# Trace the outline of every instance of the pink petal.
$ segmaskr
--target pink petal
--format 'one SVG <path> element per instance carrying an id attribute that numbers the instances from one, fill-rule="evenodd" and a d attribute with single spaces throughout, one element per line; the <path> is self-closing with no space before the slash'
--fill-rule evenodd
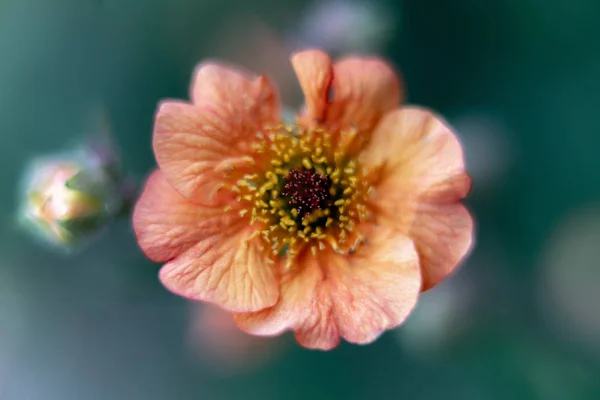
<path id="1" fill-rule="evenodd" d="M 403 94 L 398 76 L 394 70 L 385 62 L 376 58 L 364 58 L 352 57 L 341 60 L 334 65 L 331 103 L 327 110 L 325 124 L 332 129 L 347 129 L 355 126 L 360 132 L 369 134 L 383 116 L 388 112 L 398 107 L 402 100 Z"/>
<path id="2" fill-rule="evenodd" d="M 266 76 L 254 76 L 237 68 L 215 63 L 201 63 L 196 67 L 190 90 L 190 96 L 193 104 L 200 106 L 209 106 L 226 108 L 236 112 L 231 116 L 235 119 L 248 120 L 258 123 L 268 121 L 278 121 L 279 103 L 277 90 Z"/>
<path id="3" fill-rule="evenodd" d="M 376 129 L 368 145 L 361 155 L 362 165 L 373 170 L 380 170 L 379 180 L 376 184 L 374 202 L 380 216 L 379 223 L 390 225 L 413 238 L 421 258 L 421 267 L 423 271 L 423 290 L 430 288 L 441 281 L 446 275 L 453 271 L 469 250 L 472 242 L 473 224 L 468 212 L 458 202 L 466 196 L 470 188 L 470 179 L 466 173 L 462 148 L 457 138 L 445 122 L 427 110 L 407 107 L 395 111 L 387 115 Z"/>
<path id="4" fill-rule="evenodd" d="M 434 204 L 422 203 L 417 206 L 415 218 L 411 226 L 404 232 L 415 241 L 416 248 L 419 254 L 423 277 L 423 291 L 430 289 L 439 283 L 455 269 L 470 250 L 473 242 L 473 221 L 467 209 L 461 203 L 445 204 Z"/>
<path id="5" fill-rule="evenodd" d="M 291 329 L 310 316 L 310 306 L 314 298 L 314 289 L 323 279 L 323 273 L 314 258 L 303 257 L 299 263 L 281 277 L 280 286 L 280 299 L 274 307 L 255 313 L 242 313 L 234 316 L 237 324 L 244 330 L 250 333 L 263 336 L 277 335 L 286 330 Z"/>
<path id="6" fill-rule="evenodd" d="M 280 300 L 273 308 L 256 313 L 236 314 L 236 323 L 243 329 L 251 333 L 262 335 L 273 335 L 288 329 L 294 330 L 299 343 L 307 348 L 330 349 L 338 345 L 341 337 L 350 342 L 364 344 L 372 342 L 384 331 L 400 325 L 407 317 L 416 303 L 421 285 L 418 257 L 411 240 L 384 227 L 374 230 L 367 244 L 359 248 L 355 254 L 343 256 L 332 253 L 320 253 L 315 257 L 308 254 L 282 282 Z"/>
<path id="7" fill-rule="evenodd" d="M 232 199 L 232 194 L 226 191 L 219 191 L 228 173 L 234 169 L 245 172 L 253 161 L 252 143 L 256 140 L 256 132 L 266 125 L 276 124 L 279 119 L 279 112 L 275 90 L 265 78 L 261 77 L 251 80 L 239 73 L 221 66 L 210 64 L 198 69 L 192 91 L 194 105 L 171 101 L 162 103 L 158 109 L 155 121 L 153 145 L 157 161 L 169 182 L 185 197 L 204 204 L 221 204 Z"/>
<path id="8" fill-rule="evenodd" d="M 275 277 L 275 266 L 266 259 L 255 241 L 246 242 L 250 232 L 246 221 L 240 219 L 235 212 L 224 212 L 222 207 L 209 207 L 191 203 L 172 188 L 161 171 L 156 171 L 149 178 L 144 191 L 135 208 L 133 223 L 140 247 L 149 258 L 157 262 L 170 261 L 160 270 L 160 278 L 165 287 L 177 294 L 193 299 L 210 301 L 231 311 L 253 311 L 272 306 L 278 299 L 278 289 Z"/>
<path id="9" fill-rule="evenodd" d="M 267 258 L 260 246 L 260 239 L 248 240 L 252 232 L 247 226 L 247 221 L 242 221 L 225 227 L 221 226 L 218 232 L 212 231 L 210 235 L 206 235 L 196 245 L 163 266 L 160 272 L 160 280 L 166 288 L 179 295 L 195 300 L 204 300 L 215 304 L 229 311 L 243 312 L 257 311 L 276 304 L 279 294 L 275 271 L 277 266 Z"/>
<path id="10" fill-rule="evenodd" d="M 356 128 L 364 134 L 369 134 L 384 114 L 396 108 L 402 100 L 403 94 L 400 82 L 396 73 L 388 64 L 378 58 L 350 57 L 339 61 L 332 67 L 330 57 L 321 51 L 310 50 L 295 54 L 292 58 L 292 62 L 305 96 L 306 106 L 306 112 L 301 113 L 301 123 L 310 125 L 321 124 L 334 131 Z"/>
<path id="11" fill-rule="evenodd" d="M 231 224 L 238 219 L 234 213 L 224 213 L 222 207 L 205 207 L 190 202 L 178 193 L 167 181 L 164 174 L 160 170 L 156 170 L 149 176 L 144 190 L 135 207 L 133 215 L 133 226 L 140 246 L 148 258 L 156 262 L 164 262 L 172 259 L 192 247 L 206 236 L 213 235 Z"/>
<path id="12" fill-rule="evenodd" d="M 331 84 L 333 73 L 332 62 L 327 54 L 318 50 L 307 50 L 293 55 L 291 61 L 304 94 L 309 117 L 317 121 L 322 121 L 325 115 L 328 102 L 328 92 Z"/>

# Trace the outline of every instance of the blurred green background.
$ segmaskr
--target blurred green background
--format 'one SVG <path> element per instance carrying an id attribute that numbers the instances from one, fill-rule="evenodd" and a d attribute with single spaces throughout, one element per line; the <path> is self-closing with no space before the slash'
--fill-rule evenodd
<path id="1" fill-rule="evenodd" d="M 197 0 L 0 0 L 0 132 L 2 136 L 0 219 L 0 400 L 188 399 L 600 399 L 600 135 L 597 118 L 600 102 L 600 3 L 596 0 L 456 0 L 354 1 Z M 259 340 L 236 333 L 216 310 L 193 305 L 167 292 L 157 281 L 158 266 L 148 261 L 138 249 L 128 221 L 122 221 L 98 241 L 69 258 L 39 246 L 16 228 L 17 189 L 23 169 L 31 157 L 59 151 L 85 135 L 86 117 L 101 103 L 107 110 L 126 169 L 141 179 L 155 166 L 151 147 L 152 117 L 159 99 L 186 98 L 191 73 L 198 60 L 220 58 L 271 74 L 279 82 L 284 100 L 293 107 L 300 104 L 301 96 L 287 60 L 290 50 L 319 45 L 335 55 L 357 51 L 377 54 L 391 60 L 404 76 L 409 102 L 435 108 L 457 128 L 475 184 L 468 203 L 477 221 L 477 246 L 457 274 L 424 296 L 408 323 L 368 346 L 343 345 L 328 353 L 301 349 L 289 334 L 278 340 Z"/>

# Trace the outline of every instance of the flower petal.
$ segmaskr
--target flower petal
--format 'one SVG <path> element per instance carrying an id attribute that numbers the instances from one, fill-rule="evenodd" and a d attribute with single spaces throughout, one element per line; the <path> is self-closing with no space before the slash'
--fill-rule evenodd
<path id="1" fill-rule="evenodd" d="M 383 116 L 397 107 L 403 99 L 403 91 L 397 74 L 387 63 L 375 57 L 349 57 L 341 60 L 332 66 L 328 55 L 318 50 L 309 50 L 295 54 L 291 59 L 305 97 L 306 109 L 301 115 L 299 122 L 305 125 L 321 124 L 334 131 L 356 128 L 363 134 L 369 134 Z"/>
<path id="2" fill-rule="evenodd" d="M 333 75 L 332 61 L 327 54 L 319 50 L 308 50 L 294 54 L 290 60 L 295 71 L 304 95 L 309 117 L 317 121 L 322 121 L 325 115 L 328 102 L 328 94 Z"/>
<path id="3" fill-rule="evenodd" d="M 255 76 L 236 68 L 216 63 L 202 63 L 196 67 L 192 84 L 190 90 L 190 96 L 193 104 L 200 106 L 211 105 L 233 109 L 235 119 L 251 119 L 257 122 L 268 121 L 276 121 L 279 108 L 279 101 L 276 89 L 266 76 Z"/>
<path id="4" fill-rule="evenodd" d="M 320 253 L 316 256 L 306 255 L 296 269 L 284 276 L 281 286 L 281 298 L 273 308 L 256 313 L 236 314 L 236 323 L 243 329 L 251 333 L 261 335 L 273 335 L 288 329 L 294 330 L 299 343 L 307 348 L 330 349 L 338 345 L 341 336 L 349 342 L 365 344 L 372 342 L 384 331 L 402 323 L 409 314 L 416 303 L 421 285 L 418 257 L 411 240 L 386 228 L 374 229 L 368 243 L 358 249 L 355 254 L 344 256 L 332 253 Z"/>
<path id="5" fill-rule="evenodd" d="M 470 249 L 472 238 L 473 223 L 466 209 L 457 203 L 466 196 L 470 188 L 471 181 L 465 170 L 464 157 L 459 141 L 446 123 L 427 110 L 407 107 L 388 114 L 381 122 L 361 156 L 362 165 L 378 173 L 378 180 L 375 184 L 374 204 L 379 211 L 379 223 L 392 226 L 414 239 L 421 258 L 421 267 L 423 271 L 423 290 L 433 287 L 455 268 Z"/>
<path id="6" fill-rule="evenodd" d="M 149 178 L 145 189 L 134 210 L 133 223 L 140 247 L 151 260 L 158 262 L 170 261 L 160 270 L 161 282 L 172 292 L 193 299 L 210 301 L 231 311 L 250 311 L 272 306 L 278 299 L 278 289 L 275 277 L 275 266 L 268 262 L 252 240 L 249 244 L 245 239 L 250 235 L 247 223 L 234 212 L 224 212 L 222 207 L 208 207 L 192 203 L 172 188 L 161 171 L 155 171 Z"/>
<path id="7" fill-rule="evenodd" d="M 156 262 L 166 262 L 186 251 L 208 235 L 213 235 L 231 224 L 237 219 L 235 214 L 229 213 L 224 213 L 222 207 L 207 207 L 192 203 L 180 195 L 167 181 L 164 174 L 160 170 L 156 170 L 149 176 L 144 190 L 135 207 L 133 215 L 133 225 L 139 245 L 148 258 Z"/>
<path id="8" fill-rule="evenodd" d="M 160 104 L 155 121 L 153 144 L 158 164 L 171 184 L 184 196 L 205 204 L 213 204 L 222 203 L 231 197 L 227 197 L 224 191 L 218 192 L 227 171 L 247 168 L 253 155 L 251 144 L 256 140 L 255 133 L 266 125 L 276 124 L 279 120 L 279 107 L 275 89 L 264 76 L 252 80 L 234 70 L 209 63 L 198 68 L 192 89 L 193 105 L 180 102 L 169 101 Z"/>
<path id="9" fill-rule="evenodd" d="M 315 288 L 323 279 L 323 274 L 315 258 L 299 257 L 301 261 L 281 277 L 280 286 L 280 300 L 274 307 L 255 313 L 243 313 L 234 315 L 237 325 L 248 333 L 264 336 L 278 335 L 284 331 L 293 328 L 310 316 L 310 306 L 313 301 Z"/>
<path id="10" fill-rule="evenodd" d="M 421 203 L 417 208 L 414 223 L 405 231 L 415 242 L 416 248 L 419 254 L 423 278 L 423 291 L 430 289 L 439 283 L 455 269 L 466 256 L 470 250 L 473 242 L 473 221 L 467 209 L 461 203 L 447 204 L 435 204 Z"/>
<path id="11" fill-rule="evenodd" d="M 352 57 L 341 60 L 334 65 L 331 103 L 327 110 L 325 124 L 331 129 L 347 129 L 354 126 L 362 133 L 370 133 L 382 117 L 388 112 L 398 107 L 404 97 L 401 88 L 401 84 L 395 71 L 385 62 L 376 58 L 364 58 Z"/>
<path id="12" fill-rule="evenodd" d="M 160 271 L 160 280 L 166 288 L 179 295 L 195 300 L 209 301 L 229 311 L 243 312 L 260 310 L 275 305 L 279 295 L 275 272 L 277 266 L 267 258 L 259 246 L 258 239 L 248 240 L 251 233 L 246 221 L 242 220 L 229 226 L 220 226 L 219 230 L 213 230 L 194 246 L 162 267 Z"/>

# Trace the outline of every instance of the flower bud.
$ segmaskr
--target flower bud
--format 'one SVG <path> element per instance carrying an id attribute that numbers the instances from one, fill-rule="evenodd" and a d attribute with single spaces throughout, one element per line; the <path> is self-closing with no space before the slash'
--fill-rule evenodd
<path id="1" fill-rule="evenodd" d="M 25 176 L 21 204 L 20 216 L 26 227 L 43 241 L 64 248 L 69 248 L 87 241 L 98 235 L 121 209 L 123 205 L 123 199 L 120 190 L 121 183 L 119 177 L 115 175 L 113 169 L 99 161 L 99 153 L 90 147 L 80 151 L 58 157 L 40 159 L 32 162 L 29 171 Z"/>

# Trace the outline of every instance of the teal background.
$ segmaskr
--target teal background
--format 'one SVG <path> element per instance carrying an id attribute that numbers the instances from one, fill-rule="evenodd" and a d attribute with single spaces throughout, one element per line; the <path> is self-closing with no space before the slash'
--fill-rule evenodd
<path id="1" fill-rule="evenodd" d="M 447 282 L 423 296 L 423 303 L 405 325 L 367 346 L 342 345 L 332 352 L 309 351 L 296 346 L 290 334 L 250 355 L 231 343 L 206 343 L 201 334 L 190 334 L 191 305 L 163 289 L 156 278 L 159 266 L 147 261 L 138 249 L 128 221 L 121 221 L 97 242 L 69 257 L 39 246 L 14 224 L 20 178 L 29 158 L 62 150 L 86 135 L 86 117 L 100 104 L 107 109 L 126 170 L 141 179 L 155 166 L 151 146 L 152 119 L 157 102 L 164 98 L 185 98 L 193 65 L 206 58 L 221 58 L 274 74 L 289 105 L 299 105 L 298 87 L 290 77 L 287 50 L 308 43 L 299 27 L 307 17 L 308 4 L 300 1 L 238 0 L 171 1 L 95 0 L 0 0 L 0 133 L 2 138 L 0 216 L 0 400 L 201 399 L 600 399 L 600 173 L 598 113 L 600 106 L 599 2 L 595 0 L 486 0 L 412 0 L 378 3 L 386 12 L 369 24 L 384 31 L 364 48 L 390 60 L 403 74 L 410 103 L 432 107 L 454 124 L 462 138 L 475 185 L 467 202 L 477 220 L 477 245 L 458 273 Z M 211 347 L 232 345 L 233 361 L 210 354 Z M 327 46 L 337 54 L 353 48 L 342 39 Z"/>

